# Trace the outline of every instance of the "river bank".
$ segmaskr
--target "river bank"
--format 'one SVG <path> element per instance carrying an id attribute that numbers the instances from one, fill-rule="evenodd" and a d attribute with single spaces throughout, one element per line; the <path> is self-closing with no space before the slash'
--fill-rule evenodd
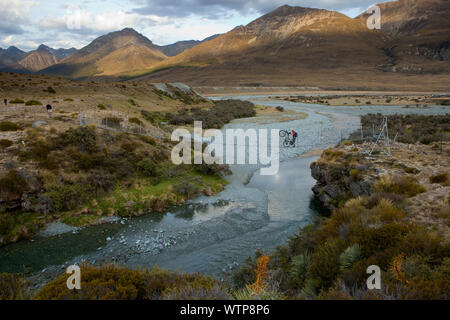
<path id="1" fill-rule="evenodd" d="M 128 266 L 149 268 L 154 265 L 191 272 L 202 272 L 223 279 L 231 277 L 232 271 L 242 265 L 248 256 L 258 249 L 269 250 L 283 244 L 302 227 L 311 223 L 317 214 L 311 190 L 315 182 L 311 177 L 310 164 L 316 158 L 297 158 L 314 149 L 325 149 L 336 144 L 339 140 L 360 127 L 359 115 L 375 111 L 388 112 L 411 111 L 400 108 L 366 107 L 357 110 L 356 114 L 348 109 L 322 106 L 318 107 L 305 104 L 241 96 L 240 98 L 271 107 L 281 105 L 288 110 L 307 113 L 307 118 L 285 123 L 259 123 L 253 119 L 244 119 L 231 123 L 223 128 L 262 128 L 277 129 L 296 128 L 300 135 L 298 146 L 294 149 L 282 149 L 280 153 L 281 166 L 280 175 L 265 179 L 259 175 L 257 166 L 231 166 L 232 175 L 227 178 L 229 185 L 214 197 L 203 197 L 189 202 L 177 210 L 155 216 L 126 219 L 107 225 L 84 229 L 77 234 L 70 233 L 37 243 L 9 248 L 9 252 L 2 251 L 2 259 L 9 268 L 33 273 L 39 284 L 51 279 L 68 265 L 84 261 L 95 265 L 110 262 Z M 424 111 L 440 113 L 441 109 L 437 107 Z"/>

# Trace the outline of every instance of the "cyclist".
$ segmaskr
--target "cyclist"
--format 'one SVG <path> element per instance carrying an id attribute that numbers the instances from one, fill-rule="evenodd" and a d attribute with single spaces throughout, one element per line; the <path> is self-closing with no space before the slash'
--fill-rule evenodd
<path id="1" fill-rule="evenodd" d="M 296 142 L 298 135 L 298 134 L 293 128 L 292 130 L 292 143 L 294 147 Z"/>

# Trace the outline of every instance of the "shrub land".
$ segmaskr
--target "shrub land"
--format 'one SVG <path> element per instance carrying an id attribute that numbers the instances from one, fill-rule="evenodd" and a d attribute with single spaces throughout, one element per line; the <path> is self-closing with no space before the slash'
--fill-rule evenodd
<path id="1" fill-rule="evenodd" d="M 190 125 L 194 123 L 194 121 L 202 121 L 204 128 L 213 128 L 220 129 L 224 125 L 235 119 L 242 118 L 253 117 L 256 115 L 255 106 L 251 102 L 238 100 L 222 100 L 220 101 L 216 101 L 213 107 L 207 110 L 199 108 L 183 109 L 177 114 L 168 116 L 170 123 L 174 125 Z"/>
<path id="2" fill-rule="evenodd" d="M 96 221 L 103 216 L 135 216 L 150 212 L 163 212 L 171 206 L 178 205 L 190 198 L 203 194 L 214 194 L 222 190 L 226 182 L 222 177 L 228 170 L 226 166 L 207 166 L 207 168 L 190 166 L 175 166 L 171 163 L 169 151 L 171 147 L 152 138 L 121 133 L 113 133 L 92 127 L 85 126 L 68 129 L 62 132 L 40 128 L 30 128 L 25 131 L 24 144 L 14 144 L 12 148 L 10 141 L 2 141 L 2 148 L 10 147 L 8 151 L 15 155 L 23 165 L 21 169 L 11 169 L 0 177 L 0 236 L 4 244 L 32 237 L 44 223 L 58 219 L 73 226 L 82 226 Z M 18 129 L 7 124 L 1 128 Z"/>
<path id="3" fill-rule="evenodd" d="M 403 143 L 414 144 L 419 142 L 427 145 L 435 142 L 450 141 L 450 116 L 448 115 L 435 116 L 415 115 L 391 115 L 387 117 L 390 135 L 393 140 L 396 134 L 397 136 L 397 141 Z M 373 125 L 377 128 L 382 122 L 385 115 L 379 114 L 362 115 L 362 123 L 364 130 L 371 131 Z M 355 137 L 358 137 L 359 132 L 355 133 Z"/>

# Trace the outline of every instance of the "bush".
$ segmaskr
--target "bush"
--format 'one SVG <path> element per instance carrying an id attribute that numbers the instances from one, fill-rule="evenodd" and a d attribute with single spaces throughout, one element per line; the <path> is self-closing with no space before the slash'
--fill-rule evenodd
<path id="1" fill-rule="evenodd" d="M 333 283 L 335 279 L 340 272 L 340 256 L 343 249 L 343 244 L 342 240 L 338 239 L 329 239 L 328 241 L 318 247 L 313 254 L 311 263 L 308 269 L 308 276 L 317 281 L 317 289 L 328 289 Z"/>
<path id="2" fill-rule="evenodd" d="M 192 108 L 190 111 L 186 109 L 182 110 L 176 115 L 169 119 L 170 123 L 176 125 L 181 125 L 192 124 L 196 121 L 202 121 L 205 128 L 220 128 L 225 124 L 235 119 L 241 118 L 252 117 L 256 115 L 255 106 L 251 102 L 236 100 L 221 100 L 215 102 L 215 104 L 210 110 L 203 110 L 199 108 Z"/>
<path id="3" fill-rule="evenodd" d="M 80 204 L 84 202 L 91 197 L 86 185 L 82 183 L 78 183 L 74 184 L 63 184 L 53 185 L 48 188 L 46 195 L 52 200 L 53 206 L 53 211 L 62 211 L 71 210 L 77 208 Z"/>
<path id="4" fill-rule="evenodd" d="M 192 198 L 200 193 L 200 188 L 193 183 L 188 181 L 184 181 L 174 185 L 173 190 L 176 194 L 180 195 L 185 196 L 188 198 Z"/>
<path id="5" fill-rule="evenodd" d="M 97 107 L 101 110 L 106 110 L 107 108 L 102 104 L 98 104 L 98 106 Z"/>
<path id="6" fill-rule="evenodd" d="M 5 139 L 1 139 L 0 142 L 0 147 L 5 148 L 7 148 L 13 145 L 13 142 L 10 140 Z"/>
<path id="7" fill-rule="evenodd" d="M 144 142 L 153 146 L 156 146 L 156 140 L 154 138 L 147 136 L 139 136 L 139 139 Z"/>
<path id="8" fill-rule="evenodd" d="M 413 197 L 421 193 L 426 192 L 426 188 L 418 184 L 416 178 L 406 176 L 390 178 L 386 176 L 379 179 L 375 186 L 375 190 L 381 192 L 392 193 L 396 194 L 405 195 L 409 197 Z"/>
<path id="9" fill-rule="evenodd" d="M 354 169 L 350 170 L 350 174 L 349 172 L 351 179 L 352 177 L 352 180 L 356 181 L 360 180 L 361 176 L 361 172 L 357 169 Z"/>
<path id="10" fill-rule="evenodd" d="M 225 298 L 227 291 L 218 281 L 212 278 L 198 274 L 188 274 L 166 271 L 156 268 L 152 270 L 134 270 L 124 267 L 119 267 L 112 265 L 108 265 L 100 267 L 81 266 L 82 281 L 83 281 L 81 290 L 77 291 L 72 291 L 67 288 L 66 282 L 69 276 L 65 274 L 45 285 L 36 295 L 36 300 L 155 300 L 175 298 L 185 296 L 185 292 L 197 292 L 199 298 L 211 299 L 215 299 L 217 292 L 221 292 L 218 295 Z M 207 293 L 211 290 L 214 292 L 210 297 Z"/>
<path id="11" fill-rule="evenodd" d="M 0 275 L 0 300 L 26 300 L 30 298 L 29 287 L 27 282 L 22 278 L 18 276 L 10 274 L 4 273 Z"/>
<path id="12" fill-rule="evenodd" d="M 203 163 L 198 165 L 194 165 L 195 170 L 200 173 L 205 175 L 216 176 L 221 176 L 229 174 L 230 172 L 228 165 L 210 164 L 211 165 Z"/>
<path id="13" fill-rule="evenodd" d="M 141 161 L 137 164 L 138 170 L 143 176 L 149 177 L 153 177 L 157 176 L 157 168 L 154 162 L 148 159 L 145 159 Z"/>
<path id="14" fill-rule="evenodd" d="M 20 99 L 13 99 L 15 100 L 11 100 L 10 103 L 11 104 L 24 104 L 25 102 L 24 100 Z"/>
<path id="15" fill-rule="evenodd" d="M 442 184 L 447 182 L 448 180 L 448 174 L 446 173 L 441 173 L 443 174 L 434 175 L 430 177 L 430 183 L 437 184 Z"/>
<path id="16" fill-rule="evenodd" d="M 42 103 L 39 101 L 34 100 L 30 100 L 26 102 L 25 105 L 28 106 L 42 106 Z"/>
<path id="17" fill-rule="evenodd" d="M 88 152 L 92 153 L 97 151 L 97 140 L 94 128 L 90 127 L 82 126 L 84 127 L 70 128 L 65 132 L 60 134 L 57 140 L 57 144 L 63 147 L 74 146 L 72 147 L 77 147 L 80 151 L 84 152 Z"/>
<path id="18" fill-rule="evenodd" d="M 437 115 L 433 116 L 419 115 L 389 115 L 388 118 L 389 131 L 394 134 L 398 134 L 397 139 L 398 142 L 413 144 L 419 142 L 426 144 L 443 141 L 449 141 L 450 137 L 446 132 L 450 132 L 450 123 L 448 115 Z M 361 121 L 364 128 L 372 128 L 373 124 L 377 125 L 381 123 L 385 115 L 379 114 L 370 114 L 362 116 Z"/>
<path id="19" fill-rule="evenodd" d="M 16 170 L 12 170 L 8 172 L 8 173 L 5 177 L 1 178 L 0 179 L 0 192 L 4 192 L 11 193 L 15 195 L 20 195 L 27 190 L 28 186 L 27 180 L 21 176 Z"/>
<path id="20" fill-rule="evenodd" d="M 56 92 L 53 88 L 49 86 L 48 88 L 43 90 L 43 92 L 51 93 L 52 94 L 56 94 Z"/>
<path id="21" fill-rule="evenodd" d="M 17 131 L 22 130 L 22 126 L 21 128 L 18 124 L 11 122 L 7 121 L 4 121 L 0 122 L 0 131 Z"/>

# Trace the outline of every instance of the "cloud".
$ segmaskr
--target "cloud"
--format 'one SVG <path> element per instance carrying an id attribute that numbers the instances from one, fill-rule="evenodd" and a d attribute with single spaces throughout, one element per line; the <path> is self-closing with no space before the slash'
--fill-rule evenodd
<path id="1" fill-rule="evenodd" d="M 354 8 L 365 8 L 377 2 L 373 0 L 278 0 L 249 0 L 245 1 L 241 0 L 171 0 L 133 0 L 139 7 L 133 11 L 143 14 L 167 15 L 171 17 L 185 17 L 193 14 L 211 18 L 223 17 L 234 13 L 242 15 L 246 15 L 254 13 L 265 14 L 281 6 L 286 4 L 294 6 L 310 7 L 333 10 L 348 10 Z"/>
<path id="2" fill-rule="evenodd" d="M 28 15 L 32 6 L 34 6 L 36 3 L 32 1 L 18 0 L 0 0 L 0 34 L 10 35 L 15 34 L 20 34 L 24 32 L 23 28 L 28 22 Z"/>
<path id="3" fill-rule="evenodd" d="M 49 15 L 40 21 L 39 25 L 42 31 L 46 31 L 53 30 L 63 32 L 68 32 L 80 34 L 97 34 L 119 30 L 127 27 L 131 27 L 135 28 L 145 26 L 155 25 L 167 23 L 168 18 L 154 15 L 143 15 L 136 13 L 125 12 L 121 10 L 117 11 L 109 11 L 99 14 L 93 14 L 85 9 L 75 8 L 68 8 L 66 14 L 60 17 Z"/>

